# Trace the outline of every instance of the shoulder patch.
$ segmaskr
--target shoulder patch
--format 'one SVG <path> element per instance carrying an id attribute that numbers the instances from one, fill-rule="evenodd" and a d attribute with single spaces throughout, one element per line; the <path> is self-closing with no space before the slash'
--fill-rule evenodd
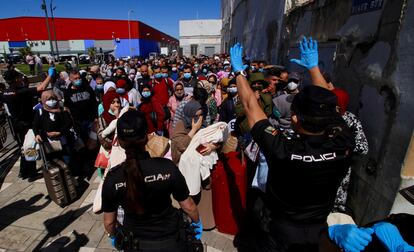
<path id="1" fill-rule="evenodd" d="M 276 136 L 278 134 L 278 130 L 271 126 L 268 126 L 265 130 L 265 132 L 274 136 Z"/>

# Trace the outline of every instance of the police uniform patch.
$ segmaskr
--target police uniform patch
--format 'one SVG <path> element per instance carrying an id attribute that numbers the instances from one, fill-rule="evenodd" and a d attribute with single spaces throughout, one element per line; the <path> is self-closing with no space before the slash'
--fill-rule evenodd
<path id="1" fill-rule="evenodd" d="M 268 126 L 265 130 L 265 132 L 274 136 L 276 136 L 278 134 L 278 130 L 271 126 Z"/>

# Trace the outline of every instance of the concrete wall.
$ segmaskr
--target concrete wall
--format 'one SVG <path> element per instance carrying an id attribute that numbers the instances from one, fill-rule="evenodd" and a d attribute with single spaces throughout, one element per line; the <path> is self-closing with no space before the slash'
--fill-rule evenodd
<path id="1" fill-rule="evenodd" d="M 401 179 L 399 174 L 414 126 L 414 117 L 410 116 L 414 108 L 414 101 L 411 97 L 414 93 L 413 77 L 414 61 L 413 63 L 414 47 L 412 40 L 414 33 L 414 12 L 413 1 L 399 1 L 393 0 L 368 2 L 367 6 L 352 6 L 354 1 L 326 0 L 317 0 L 307 5 L 290 10 L 289 14 L 284 18 L 280 45 L 277 41 L 273 44 L 268 42 L 263 28 L 267 26 L 261 20 L 270 20 L 269 15 L 278 23 L 280 19 L 274 9 L 272 14 L 265 15 L 269 8 L 249 8 L 251 1 L 223 1 L 223 11 L 233 7 L 232 17 L 223 16 L 223 36 L 224 43 L 233 39 L 243 42 L 247 53 L 252 58 L 264 57 L 274 63 L 280 63 L 290 67 L 288 59 L 298 55 L 297 43 L 303 34 L 320 40 L 321 55 L 320 59 L 321 67 L 333 74 L 335 84 L 349 92 L 351 99 L 349 109 L 360 117 L 370 145 L 370 151 L 367 157 L 357 160 L 354 166 L 350 192 L 349 204 L 354 212 L 357 222 L 362 224 L 385 217 L 389 212 L 395 199 Z M 269 4 L 276 1 L 266 0 Z M 226 31 L 224 27 L 232 29 Z M 234 2 L 232 7 L 229 2 Z"/>
<path id="2" fill-rule="evenodd" d="M 183 55 L 187 56 L 191 56 L 191 45 L 198 45 L 198 49 L 196 55 L 202 54 L 206 54 L 205 47 L 214 47 L 214 51 L 213 54 L 220 53 L 221 51 L 221 38 L 222 20 L 181 20 L 179 26 L 180 24 L 180 46 L 183 50 Z"/>
<path id="3" fill-rule="evenodd" d="M 237 42 L 242 43 L 245 50 L 245 54 L 252 59 L 266 60 L 269 62 L 276 62 L 278 56 L 279 40 L 282 24 L 284 9 L 284 0 L 263 0 L 259 1 L 251 0 L 222 0 L 222 7 L 223 26 L 222 33 L 222 49 L 228 53 L 230 46 Z"/>
<path id="4" fill-rule="evenodd" d="M 311 35 L 323 43 L 336 44 L 336 51 L 330 56 L 335 58 L 332 70 L 336 84 L 347 90 L 351 96 L 350 110 L 359 115 L 370 145 L 370 151 L 367 157 L 354 166 L 354 174 L 351 186 L 349 203 L 354 212 L 358 222 L 365 223 L 382 218 L 388 214 L 394 201 L 400 182 L 400 170 L 414 124 L 414 118 L 407 117 L 407 111 L 414 109 L 414 101 L 408 98 L 414 91 L 411 81 L 413 79 L 412 64 L 397 54 L 404 51 L 409 55 L 413 55 L 412 49 L 406 41 L 399 45 L 401 39 L 414 35 L 413 30 L 400 31 L 402 18 L 410 16 L 408 12 L 403 15 L 402 1 L 387 1 L 381 9 L 353 15 L 352 1 L 317 1 L 312 5 L 292 11 L 286 19 L 285 43 L 283 52 L 288 52 L 296 43 L 302 35 Z M 409 77 L 405 74 L 401 75 L 403 69 L 409 72 Z"/>
<path id="5" fill-rule="evenodd" d="M 48 40 L 38 40 L 36 41 L 31 41 L 28 43 L 31 48 L 33 52 L 46 52 L 50 51 L 50 44 Z M 54 44 L 53 45 L 54 47 Z"/>
<path id="6" fill-rule="evenodd" d="M 221 32 L 222 24 L 222 20 L 220 19 L 204 19 L 200 20 L 180 20 L 179 23 L 179 37 L 194 36 L 220 36 Z"/>
<path id="7" fill-rule="evenodd" d="M 95 40 L 95 46 L 99 52 L 99 48 L 102 48 L 104 50 L 113 50 L 114 48 L 114 41 L 112 40 Z"/>
<path id="8" fill-rule="evenodd" d="M 69 40 L 69 46 L 71 51 L 84 51 L 85 49 L 85 45 L 84 40 Z"/>
<path id="9" fill-rule="evenodd" d="M 9 54 L 10 53 L 9 48 L 9 43 L 5 41 L 0 41 L 0 54 L 7 53 L 5 54 Z"/>

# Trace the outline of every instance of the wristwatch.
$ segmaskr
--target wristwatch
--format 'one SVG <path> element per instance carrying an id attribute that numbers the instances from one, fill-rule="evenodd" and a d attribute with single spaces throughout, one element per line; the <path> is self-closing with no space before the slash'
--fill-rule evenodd
<path id="1" fill-rule="evenodd" d="M 240 70 L 242 71 L 236 71 L 235 73 L 235 77 L 240 76 L 238 75 L 243 75 L 241 76 L 247 77 L 247 74 L 245 70 Z"/>

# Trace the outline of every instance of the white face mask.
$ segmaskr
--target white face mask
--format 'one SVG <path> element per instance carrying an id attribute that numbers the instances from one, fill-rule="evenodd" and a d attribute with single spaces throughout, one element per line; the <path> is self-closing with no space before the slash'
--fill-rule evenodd
<path id="1" fill-rule="evenodd" d="M 298 84 L 294 82 L 289 82 L 287 86 L 287 88 L 291 91 L 292 91 L 298 88 Z"/>
<path id="2" fill-rule="evenodd" d="M 57 100 L 48 100 L 45 102 L 48 107 L 52 108 L 56 107 L 57 103 Z"/>

